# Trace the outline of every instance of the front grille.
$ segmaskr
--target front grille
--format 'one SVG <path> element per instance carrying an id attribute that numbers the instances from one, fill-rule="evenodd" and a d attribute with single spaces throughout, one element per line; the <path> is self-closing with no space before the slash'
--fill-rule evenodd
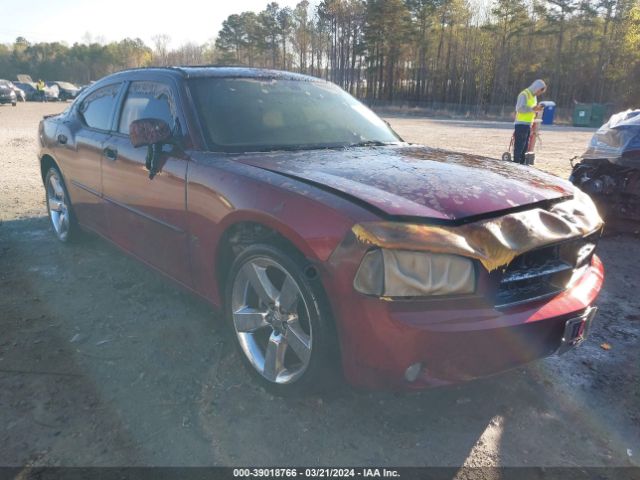
<path id="1" fill-rule="evenodd" d="M 516 257 L 509 265 L 502 270 L 495 302 L 497 307 L 511 306 L 535 300 L 543 299 L 557 294 L 565 289 L 572 278 L 575 271 L 589 264 L 594 253 L 600 232 L 586 236 L 532 250 Z"/>

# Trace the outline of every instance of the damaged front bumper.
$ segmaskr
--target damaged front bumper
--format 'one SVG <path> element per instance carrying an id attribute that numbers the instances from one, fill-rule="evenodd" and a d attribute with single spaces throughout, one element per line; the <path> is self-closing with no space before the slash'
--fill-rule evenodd
<path id="1" fill-rule="evenodd" d="M 602 221 L 589 198 L 577 190 L 573 199 L 561 201 L 548 210 L 534 209 L 458 226 L 411 225 L 400 223 L 377 223 L 357 225 L 329 260 L 334 276 L 325 286 L 333 301 L 340 336 L 344 372 L 350 382 L 361 387 L 413 389 L 449 384 L 494 374 L 574 347 L 583 341 L 588 331 L 583 329 L 570 336 L 567 327 L 579 322 L 590 323 L 595 311 L 591 307 L 601 288 L 604 276 L 603 266 L 594 252 L 602 227 Z M 365 254 L 377 249 L 432 252 L 469 258 L 477 262 L 475 288 L 471 293 L 394 298 L 363 294 L 356 291 L 353 284 Z M 540 296 L 537 288 L 545 282 L 555 288 Z M 516 296 L 509 297 L 514 286 L 521 287 Z M 402 277 L 395 262 L 394 277 Z M 563 263 L 569 266 L 564 270 L 557 267 Z"/>
<path id="2" fill-rule="evenodd" d="M 334 304 L 335 314 L 343 320 L 339 323 L 343 368 L 346 377 L 351 384 L 365 388 L 380 389 L 404 389 L 411 390 L 457 383 L 495 374 L 579 346 L 588 330 L 581 332 L 579 338 L 567 336 L 568 323 L 577 318 L 593 318 L 591 307 L 601 288 L 604 276 L 602 264 L 597 256 L 593 256 L 587 269 L 573 286 L 549 299 L 534 301 L 505 309 L 496 307 L 485 295 L 478 295 L 443 298 L 404 300 L 386 300 L 360 295 L 339 297 Z M 405 377 L 410 366 L 419 369 L 411 381 Z M 339 290 L 342 286 L 337 284 L 332 287 Z"/>

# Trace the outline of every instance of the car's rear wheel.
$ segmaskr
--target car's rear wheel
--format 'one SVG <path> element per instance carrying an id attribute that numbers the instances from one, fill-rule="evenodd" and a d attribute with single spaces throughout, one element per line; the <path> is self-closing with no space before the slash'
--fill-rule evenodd
<path id="1" fill-rule="evenodd" d="M 304 272 L 305 266 L 300 255 L 288 255 L 274 246 L 257 244 L 246 248 L 235 260 L 231 268 L 226 290 L 226 315 L 232 325 L 241 355 L 250 371 L 265 387 L 278 394 L 288 394 L 326 387 L 328 381 L 335 378 L 337 353 L 334 330 L 319 282 L 311 280 Z"/>
<path id="2" fill-rule="evenodd" d="M 54 232 L 59 241 L 66 243 L 70 241 L 76 237 L 78 233 L 78 227 L 73 216 L 70 200 L 60 171 L 55 167 L 51 167 L 47 172 L 45 179 L 45 184 L 47 208 Z"/>

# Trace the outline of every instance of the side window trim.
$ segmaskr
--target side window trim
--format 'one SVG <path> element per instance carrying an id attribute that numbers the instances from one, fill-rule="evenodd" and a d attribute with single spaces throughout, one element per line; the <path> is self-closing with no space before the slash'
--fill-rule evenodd
<path id="1" fill-rule="evenodd" d="M 110 123 L 110 133 L 116 133 L 118 130 L 118 125 L 121 111 L 123 107 L 124 102 L 126 98 L 126 94 L 132 81 L 128 80 L 123 80 L 122 84 L 116 99 L 115 107 L 112 113 L 112 117 Z"/>
<path id="2" fill-rule="evenodd" d="M 114 82 L 103 85 L 90 92 L 87 93 L 77 106 L 76 110 L 80 114 L 83 127 L 88 130 L 100 133 L 112 133 L 113 129 L 114 115 L 119 108 L 122 96 L 123 85 L 127 82 L 120 80 Z M 85 120 L 83 112 L 85 101 L 94 93 L 102 89 L 103 89 L 115 85 L 119 85 L 119 89 L 114 101 L 115 105 L 111 113 L 111 116 L 109 120 L 109 129 L 102 129 L 90 126 Z"/>

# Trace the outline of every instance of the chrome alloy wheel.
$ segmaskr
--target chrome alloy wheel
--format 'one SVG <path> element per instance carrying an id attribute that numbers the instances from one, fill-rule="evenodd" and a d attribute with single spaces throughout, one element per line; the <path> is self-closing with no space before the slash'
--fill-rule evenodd
<path id="1" fill-rule="evenodd" d="M 46 188 L 47 196 L 47 204 L 51 221 L 55 232 L 58 238 L 62 241 L 66 241 L 69 233 L 70 225 L 70 214 L 64 189 L 59 173 L 52 169 L 48 175 Z"/>
<path id="2" fill-rule="evenodd" d="M 288 384 L 294 382 L 305 372 L 310 360 L 312 348 L 312 332 L 309 308 L 298 284 L 288 271 L 275 260 L 265 256 L 251 257 L 240 269 L 234 279 L 231 303 L 234 328 L 243 352 L 257 372 L 269 381 L 278 384 Z"/>

